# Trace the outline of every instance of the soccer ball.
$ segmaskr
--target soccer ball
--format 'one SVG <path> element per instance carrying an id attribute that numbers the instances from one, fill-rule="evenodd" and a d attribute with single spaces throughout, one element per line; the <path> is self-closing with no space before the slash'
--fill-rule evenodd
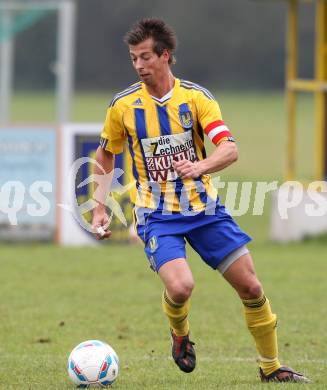
<path id="1" fill-rule="evenodd" d="M 81 388 L 96 387 L 104 387 L 112 384 L 116 380 L 119 370 L 119 360 L 117 355 L 113 348 L 104 342 L 96 340 L 89 340 L 81 343 L 73 349 L 68 359 L 68 373 L 72 381 Z"/>

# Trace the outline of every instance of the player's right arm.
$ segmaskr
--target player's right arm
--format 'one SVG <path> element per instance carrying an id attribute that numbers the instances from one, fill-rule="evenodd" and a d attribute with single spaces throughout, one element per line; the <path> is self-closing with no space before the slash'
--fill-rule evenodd
<path id="1" fill-rule="evenodd" d="M 108 230 L 109 226 L 109 219 L 108 215 L 106 211 L 106 207 L 105 202 L 108 190 L 110 187 L 112 175 L 114 167 L 115 156 L 111 152 L 106 150 L 99 146 L 96 152 L 95 158 L 97 162 L 94 167 L 93 173 L 98 179 L 94 184 L 94 196 L 98 204 L 93 211 L 93 215 L 92 226 L 95 233 L 95 237 L 100 240 L 102 239 L 109 238 L 111 234 L 111 230 Z"/>
<path id="2" fill-rule="evenodd" d="M 97 239 L 104 239 L 110 237 L 111 233 L 108 229 L 110 221 L 106 211 L 106 198 L 109 191 L 114 169 L 115 154 L 123 153 L 123 146 L 126 138 L 125 129 L 123 123 L 123 113 L 118 104 L 114 105 L 115 106 L 110 105 L 107 111 L 107 115 L 101 135 L 100 144 L 96 152 L 96 163 L 93 172 L 95 179 L 94 197 L 98 204 L 93 211 L 93 218 L 92 225 Z"/>

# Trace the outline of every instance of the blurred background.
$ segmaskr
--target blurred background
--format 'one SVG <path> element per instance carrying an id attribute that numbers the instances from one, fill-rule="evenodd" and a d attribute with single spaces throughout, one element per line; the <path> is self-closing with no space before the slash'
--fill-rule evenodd
<path id="1" fill-rule="evenodd" d="M 163 18 L 175 29 L 179 42 L 175 74 L 211 87 L 216 90 L 223 89 L 282 89 L 284 84 L 285 58 L 285 34 L 287 2 L 272 0 L 238 0 L 213 2 L 209 0 L 204 0 L 200 3 L 194 0 L 176 2 L 169 0 L 162 2 L 125 0 L 122 5 L 106 0 L 92 0 L 92 6 L 89 0 L 77 0 L 77 8 L 75 81 L 76 91 L 119 91 L 135 79 L 123 38 L 124 34 L 137 19 L 146 16 L 155 16 Z M 56 60 L 56 26 L 57 20 L 55 12 L 49 12 L 16 36 L 15 85 L 16 90 L 50 90 L 54 88 L 53 64 Z M 312 77 L 313 71 L 314 7 L 307 4 L 302 4 L 300 29 L 301 39 L 300 63 L 302 76 Z"/>

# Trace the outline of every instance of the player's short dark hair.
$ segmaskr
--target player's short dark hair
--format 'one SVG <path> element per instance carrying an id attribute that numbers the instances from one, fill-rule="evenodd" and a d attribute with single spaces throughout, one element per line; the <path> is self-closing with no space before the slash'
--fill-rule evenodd
<path id="1" fill-rule="evenodd" d="M 153 38 L 154 43 L 153 51 L 159 56 L 162 55 L 165 48 L 170 54 L 169 64 L 174 64 L 176 61 L 174 55 L 177 45 L 177 40 L 176 35 L 173 29 L 162 20 L 157 18 L 143 18 L 135 23 L 132 27 L 130 31 L 127 32 L 124 38 L 124 42 L 129 45 L 133 46 L 138 44 L 149 38 Z"/>

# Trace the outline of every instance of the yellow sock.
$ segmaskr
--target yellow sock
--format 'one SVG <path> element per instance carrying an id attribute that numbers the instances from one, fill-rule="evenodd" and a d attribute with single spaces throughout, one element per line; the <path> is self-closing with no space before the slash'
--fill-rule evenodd
<path id="1" fill-rule="evenodd" d="M 259 354 L 259 364 L 265 375 L 268 375 L 279 368 L 281 365 L 278 359 L 278 355 L 277 334 L 276 330 L 277 324 L 277 316 L 272 313 L 269 300 L 263 295 L 257 299 L 243 300 L 245 316 L 248 327 L 255 340 L 257 350 Z"/>
<path id="2" fill-rule="evenodd" d="M 177 303 L 172 300 L 168 295 L 167 291 L 165 290 L 162 296 L 162 305 L 164 313 L 167 315 L 169 322 L 170 327 L 177 336 L 186 336 L 189 332 L 189 328 L 188 315 L 190 307 L 190 299 L 183 303 Z"/>

